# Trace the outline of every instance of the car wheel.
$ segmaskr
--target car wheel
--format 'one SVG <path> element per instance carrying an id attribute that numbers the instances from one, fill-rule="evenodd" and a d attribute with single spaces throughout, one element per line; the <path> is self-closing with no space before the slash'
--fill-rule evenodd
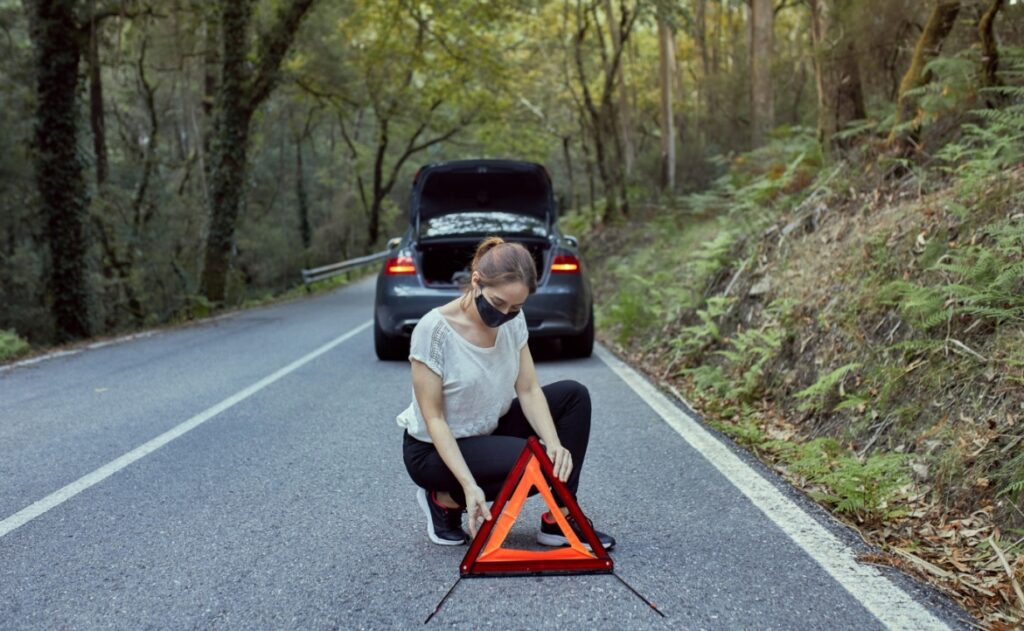
<path id="1" fill-rule="evenodd" d="M 582 358 L 591 356 L 593 348 L 594 338 L 594 319 L 593 310 L 591 309 L 587 325 L 581 334 L 573 336 L 566 336 L 562 338 L 562 347 L 564 355 L 575 358 Z"/>
<path id="2" fill-rule="evenodd" d="M 376 317 L 374 319 L 374 341 L 376 354 L 380 360 L 397 360 L 406 359 L 409 351 L 408 342 L 405 338 L 388 335 L 383 331 Z"/>

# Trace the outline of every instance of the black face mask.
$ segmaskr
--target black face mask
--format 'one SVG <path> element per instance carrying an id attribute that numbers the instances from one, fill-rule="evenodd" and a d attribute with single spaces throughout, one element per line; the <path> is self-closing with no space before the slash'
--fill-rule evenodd
<path id="1" fill-rule="evenodd" d="M 507 313 L 503 313 L 492 305 L 484 296 L 481 288 L 481 292 L 476 296 L 475 301 L 476 306 L 482 320 L 487 326 L 494 328 L 498 327 L 514 318 L 518 315 L 518 311 L 511 310 Z"/>

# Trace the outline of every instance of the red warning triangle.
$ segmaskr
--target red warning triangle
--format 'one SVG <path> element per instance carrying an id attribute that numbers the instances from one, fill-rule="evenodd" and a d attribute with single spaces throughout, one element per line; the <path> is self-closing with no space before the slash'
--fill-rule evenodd
<path id="1" fill-rule="evenodd" d="M 531 436 L 491 507 L 491 519 L 483 522 L 460 566 L 461 576 L 611 573 L 614 568 L 612 559 L 602 545 L 567 487 L 554 475 L 552 464 L 537 438 Z M 570 545 L 548 551 L 508 549 L 501 547 L 525 502 L 531 488 L 537 488 Z M 588 550 L 573 531 L 555 503 L 549 484 L 581 529 L 584 539 L 594 552 Z"/>

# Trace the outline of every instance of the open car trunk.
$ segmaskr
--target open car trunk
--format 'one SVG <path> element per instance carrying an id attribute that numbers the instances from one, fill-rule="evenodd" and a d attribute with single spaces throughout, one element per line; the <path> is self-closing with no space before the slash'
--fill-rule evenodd
<path id="1" fill-rule="evenodd" d="M 482 238 L 478 236 L 472 237 L 452 237 L 420 242 L 418 246 L 420 259 L 420 264 L 425 284 L 432 287 L 446 287 L 457 286 L 462 275 L 468 283 L 470 273 L 469 269 L 476 249 Z M 545 268 L 547 251 L 549 247 L 548 239 L 537 238 L 507 239 L 521 244 L 530 251 L 537 269 L 539 282 Z"/>

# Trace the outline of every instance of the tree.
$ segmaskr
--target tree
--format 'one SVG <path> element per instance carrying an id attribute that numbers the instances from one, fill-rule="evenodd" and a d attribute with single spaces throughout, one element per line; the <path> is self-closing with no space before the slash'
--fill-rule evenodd
<path id="1" fill-rule="evenodd" d="M 212 302 L 224 301 L 229 260 L 237 219 L 243 201 L 250 127 L 251 120 L 257 109 L 276 87 L 281 63 L 292 43 L 301 21 L 315 0 L 294 0 L 279 6 L 269 28 L 257 38 L 257 47 L 251 69 L 248 33 L 252 15 L 252 0 L 224 0 L 220 17 L 222 41 L 221 80 L 218 86 L 211 151 L 209 205 L 209 225 L 200 290 Z"/>
<path id="2" fill-rule="evenodd" d="M 989 7 L 982 16 L 978 24 L 978 31 L 982 49 L 982 87 L 992 87 L 1000 84 L 997 74 L 999 63 L 998 48 L 995 41 L 994 32 L 995 18 L 1004 5 L 1004 0 L 992 0 Z"/>
<path id="3" fill-rule="evenodd" d="M 772 0 L 751 0 L 751 135 L 753 146 L 757 147 L 764 143 L 768 132 L 774 123 L 774 109 L 771 76 L 771 68 L 773 57 L 773 43 L 774 9 Z"/>
<path id="4" fill-rule="evenodd" d="M 484 118 L 501 120 L 500 106 L 511 107 L 505 83 L 511 61 L 502 37 L 491 29 L 516 17 L 512 7 L 465 1 L 400 2 L 367 0 L 348 14 L 345 19 L 320 30 L 316 43 L 302 49 L 312 59 L 297 81 L 300 87 L 311 97 L 329 104 L 335 110 L 349 158 L 353 184 L 366 219 L 366 244 L 377 248 L 382 234 L 385 203 L 393 192 L 406 165 L 418 154 L 438 149 Z M 343 94 L 336 86 L 346 86 Z"/>
<path id="5" fill-rule="evenodd" d="M 87 283 L 85 214 L 88 200 L 84 178 L 84 168 L 77 149 L 77 97 L 78 71 L 81 49 L 74 0 L 33 0 L 27 4 L 30 14 L 31 33 L 36 52 L 35 173 L 43 214 L 46 219 L 50 258 L 49 288 L 52 294 L 52 311 L 58 341 L 67 341 L 90 335 L 89 294 Z"/>
<path id="6" fill-rule="evenodd" d="M 616 132 L 617 115 L 614 97 L 616 78 L 627 41 L 639 14 L 639 8 L 629 9 L 624 1 L 620 3 L 618 32 L 621 36 L 613 48 L 607 62 L 602 64 L 602 71 L 599 81 L 600 88 L 597 92 L 590 87 L 591 78 L 587 71 L 587 67 L 584 42 L 593 22 L 596 37 L 600 38 L 600 26 L 595 16 L 597 11 L 591 11 L 578 0 L 576 7 L 576 31 L 572 38 L 574 60 L 582 99 L 577 98 L 583 112 L 585 125 L 594 146 L 599 177 L 602 181 L 606 198 L 602 222 L 608 221 L 613 211 L 628 213 L 628 200 L 621 137 Z"/>
<path id="7" fill-rule="evenodd" d="M 909 67 L 900 83 L 897 107 L 897 120 L 888 140 L 890 146 L 899 151 L 904 151 L 908 145 L 915 142 L 920 125 L 915 116 L 917 102 L 913 95 L 915 90 L 931 82 L 932 74 L 925 70 L 927 64 L 939 54 L 943 43 L 953 27 L 961 6 L 960 0 L 938 0 L 932 10 L 928 21 L 917 42 Z"/>
<path id="8" fill-rule="evenodd" d="M 659 16 L 657 21 L 659 48 L 659 77 L 661 100 L 660 112 L 662 155 L 661 178 L 661 186 L 671 192 L 675 189 L 675 161 L 676 157 L 673 109 L 673 91 L 675 72 L 675 54 L 672 27 L 663 16 Z"/>
<path id="9" fill-rule="evenodd" d="M 814 48 L 814 62 L 818 104 L 818 140 L 827 152 L 832 148 L 835 134 L 852 121 L 865 118 L 866 112 L 855 41 L 848 27 L 843 27 L 841 17 L 847 16 L 852 7 L 851 0 L 809 0 L 811 17 L 811 35 Z"/>

